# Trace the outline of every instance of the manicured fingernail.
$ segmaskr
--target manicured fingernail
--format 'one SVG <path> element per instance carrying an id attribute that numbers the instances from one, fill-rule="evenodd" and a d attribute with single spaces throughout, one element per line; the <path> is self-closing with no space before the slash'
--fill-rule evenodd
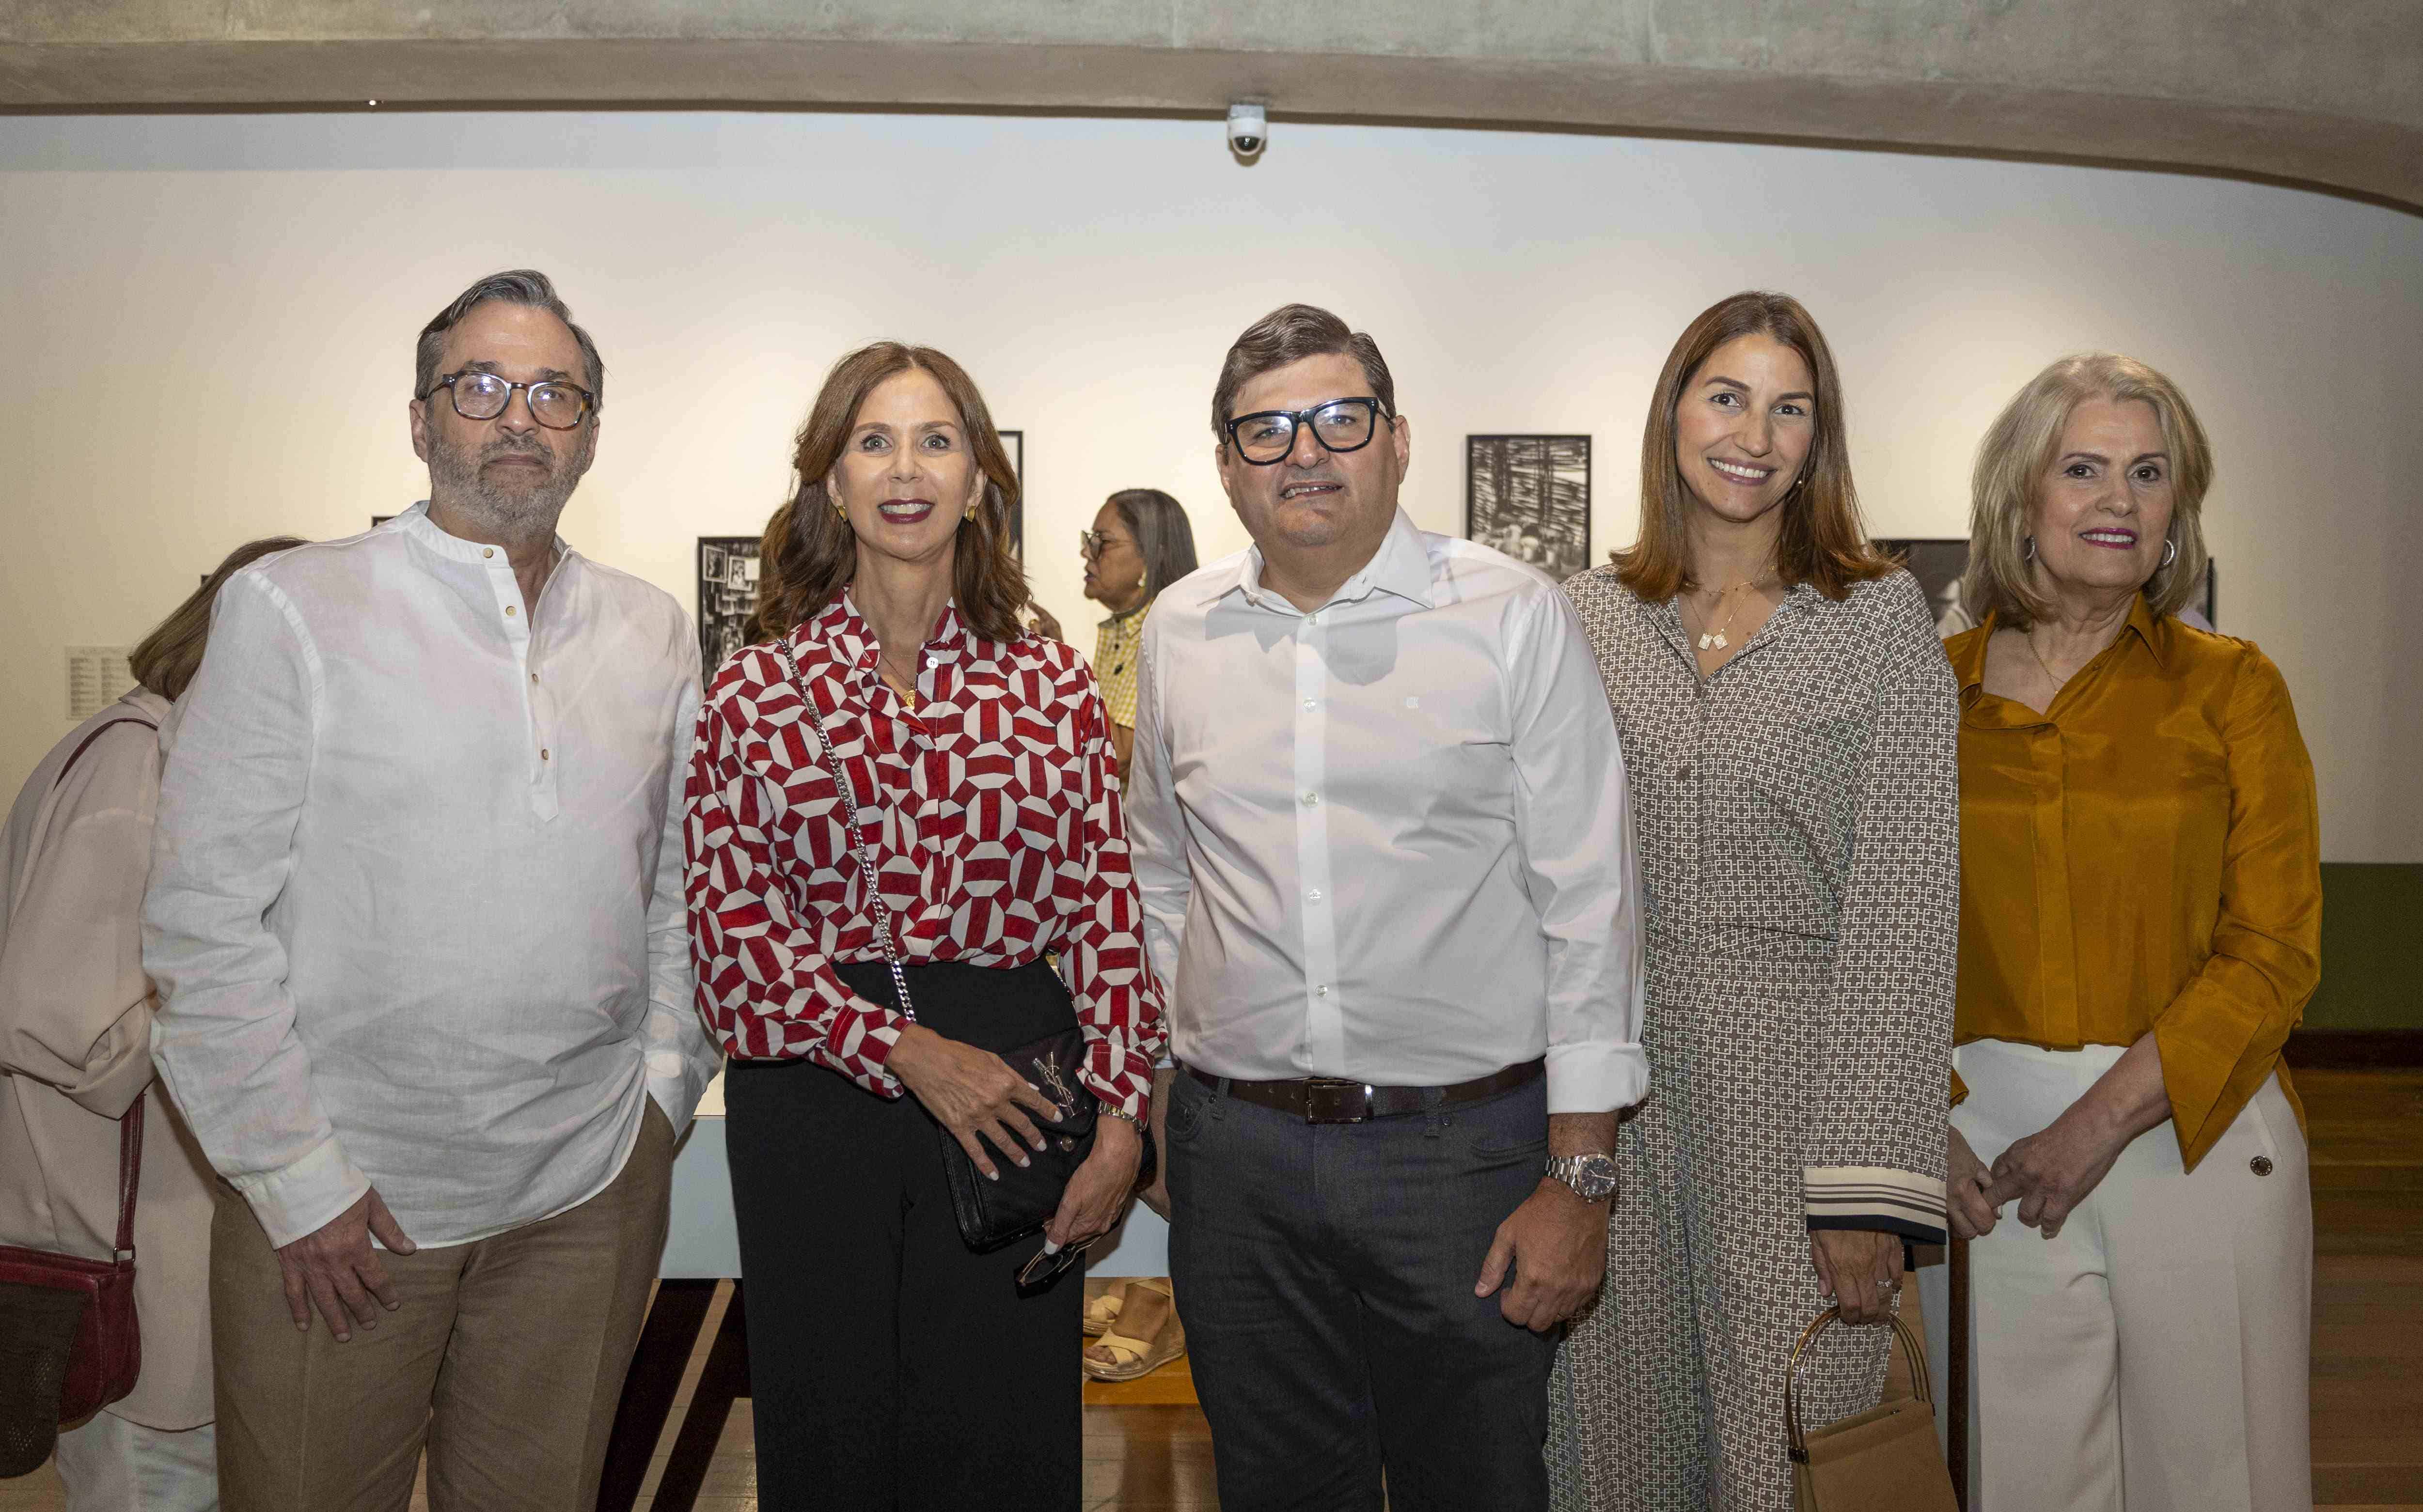
<path id="1" fill-rule="evenodd" d="M 1042 1253 L 1046 1255 L 1055 1254 L 1063 1248 L 1059 1243 L 1047 1239 L 1042 1248 Z"/>
<path id="2" fill-rule="evenodd" d="M 988 1179 L 997 1182 L 1000 1178 L 999 1173 L 997 1170 L 988 1170 L 985 1173 Z"/>
<path id="3" fill-rule="evenodd" d="M 1031 1160 L 1025 1158 L 1021 1158 L 1016 1163 L 1022 1169 L 1031 1167 Z"/>

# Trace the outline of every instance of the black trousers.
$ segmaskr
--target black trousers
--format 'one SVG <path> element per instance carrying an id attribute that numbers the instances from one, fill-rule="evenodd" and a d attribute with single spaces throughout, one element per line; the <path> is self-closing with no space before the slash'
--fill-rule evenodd
<path id="1" fill-rule="evenodd" d="M 733 1062 L 727 1082 L 727 1139 L 745 1284 L 759 1502 L 766 1512 L 956 1512 L 974 1507 L 1064 1512 L 1080 1504 L 1082 1440 L 1079 1356 L 1083 1274 L 1073 1271 L 1039 1291 L 1021 1293 L 1015 1272 L 1041 1248 L 1039 1236 L 979 1255 L 962 1243 L 945 1188 L 938 1126 L 912 1095 L 886 1101 L 813 1062 Z M 1075 1022 L 1068 994 L 1041 964 L 1013 970 L 942 964 L 907 969 L 919 1022 L 947 1036 L 997 1049 L 1034 1041 Z M 881 965 L 840 969 L 862 997 L 891 1002 L 889 972 Z"/>
<path id="2" fill-rule="evenodd" d="M 1544 1450 L 1554 1341 L 1505 1321 L 1497 1297 L 1476 1299 L 1473 1290 L 1497 1228 L 1538 1186 L 1547 1147 L 1544 1079 L 1479 1104 L 1350 1125 L 1318 1125 L 1219 1095 L 1182 1072 L 1173 1079 L 1166 1117 L 1174 1289 L 1211 1432 L 1223 1512 L 1382 1512 L 1382 1475 L 1392 1512 L 1529 1512 L 1548 1505 Z"/>

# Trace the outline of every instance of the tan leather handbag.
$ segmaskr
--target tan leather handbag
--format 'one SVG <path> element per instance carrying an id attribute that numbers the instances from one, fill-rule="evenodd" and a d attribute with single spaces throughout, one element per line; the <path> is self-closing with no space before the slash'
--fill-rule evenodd
<path id="1" fill-rule="evenodd" d="M 1909 1361 L 1914 1395 L 1882 1401 L 1878 1406 L 1811 1431 L 1802 1429 L 1797 1393 L 1797 1371 L 1811 1344 L 1840 1314 L 1830 1307 L 1811 1323 L 1794 1346 L 1787 1369 L 1784 1411 L 1797 1512 L 1958 1512 L 1943 1452 L 1937 1438 L 1924 1346 L 1904 1319 L 1895 1315 L 1892 1323 Z"/>

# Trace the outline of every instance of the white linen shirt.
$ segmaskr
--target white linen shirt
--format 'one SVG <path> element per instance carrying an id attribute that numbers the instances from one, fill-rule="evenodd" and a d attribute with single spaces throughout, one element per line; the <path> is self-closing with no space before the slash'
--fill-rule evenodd
<path id="1" fill-rule="evenodd" d="M 361 536 L 281 552 L 237 575 L 217 596 L 206 658 L 169 726 L 144 927 L 146 966 L 163 999 L 152 1031 L 153 1060 L 214 1167 L 238 1188 L 278 1246 L 316 1231 L 374 1186 L 405 1233 L 423 1248 L 465 1243 L 551 1216 L 595 1195 L 622 1170 L 652 1094 L 679 1132 L 719 1059 L 695 1013 L 682 886 L 681 792 L 700 690 L 700 651 L 686 616 L 667 593 L 564 547 L 531 614 L 504 551 L 447 535 L 420 505 Z"/>
<path id="2" fill-rule="evenodd" d="M 1243 1080 L 1336 1076 L 1379 1085 L 1449 1085 L 1545 1056 L 1549 1112 L 1602 1112 L 1636 1103 L 1645 1092 L 1639 867 L 1618 734 L 1579 621 L 1546 576 L 1486 546 L 1420 531 L 1401 512 L 1372 560 L 1309 615 L 1262 586 L 1257 548 L 1212 564 L 1164 591 L 1145 630 L 1128 822 L 1153 966 L 1171 989 L 1172 1053 L 1192 1068 Z"/>

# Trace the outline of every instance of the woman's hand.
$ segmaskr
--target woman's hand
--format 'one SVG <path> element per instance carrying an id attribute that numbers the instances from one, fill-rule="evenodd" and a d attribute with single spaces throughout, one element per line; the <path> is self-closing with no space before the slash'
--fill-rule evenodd
<path id="1" fill-rule="evenodd" d="M 1045 1231 L 1047 1251 L 1087 1244 L 1106 1234 L 1118 1221 L 1135 1186 L 1141 1163 L 1142 1144 L 1134 1124 L 1105 1114 L 1098 1117 L 1094 1148 L 1070 1179 L 1056 1212 Z"/>
<path id="2" fill-rule="evenodd" d="M 1984 1200 L 1995 1207 L 2017 1199 L 2019 1221 L 2039 1229 L 2048 1241 L 2057 1236 L 2071 1212 L 2100 1182 L 2134 1135 L 2097 1115 L 2097 1110 L 2082 1098 L 2041 1131 L 2014 1142 L 1993 1163 Z"/>
<path id="3" fill-rule="evenodd" d="M 1900 1286 L 1903 1271 L 1903 1241 L 1898 1235 L 1883 1231 L 1826 1229 L 1812 1231 L 1812 1260 L 1821 1284 L 1839 1308 L 1842 1321 L 1858 1326 L 1887 1323 L 1892 1315 L 1892 1299 Z"/>
<path id="4" fill-rule="evenodd" d="M 2017 1141 L 1993 1162 L 1986 1200 L 1996 1207 L 2019 1200 L 2018 1221 L 2039 1230 L 2047 1240 L 2055 1237 L 2072 1210 L 2093 1191 L 2129 1144 L 2137 1137 L 2169 1119 L 2170 1111 L 2157 1038 L 2150 1031 L 2131 1046 L 2095 1083 L 2044 1130 Z"/>
<path id="5" fill-rule="evenodd" d="M 1988 1197 L 1992 1176 L 1956 1126 L 1948 1131 L 1946 1195 L 1949 1224 L 1953 1236 L 1964 1240 L 1974 1239 L 1991 1231 L 1997 1222 L 1997 1206 Z"/>
<path id="6" fill-rule="evenodd" d="M 1042 1150 L 1045 1138 L 1027 1115 L 1028 1110 L 1049 1120 L 1058 1116 L 1059 1107 L 1018 1075 L 998 1056 L 914 1024 L 902 1032 L 888 1057 L 887 1067 L 959 1142 L 978 1170 L 988 1178 L 998 1179 L 998 1170 L 979 1142 L 978 1135 L 1020 1167 L 1029 1164 L 1027 1149 Z"/>

